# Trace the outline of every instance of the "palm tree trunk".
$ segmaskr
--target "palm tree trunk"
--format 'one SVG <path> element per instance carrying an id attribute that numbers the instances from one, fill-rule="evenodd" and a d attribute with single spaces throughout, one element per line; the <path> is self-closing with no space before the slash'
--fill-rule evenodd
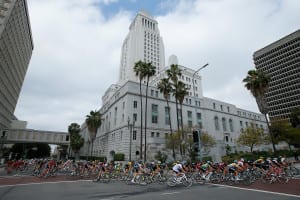
<path id="1" fill-rule="evenodd" d="M 95 141 L 91 141 L 91 145 L 92 143 L 91 148 L 91 158 L 93 161 L 93 142 Z"/>
<path id="2" fill-rule="evenodd" d="M 142 107 L 143 109 L 142 102 L 142 87 L 141 83 L 142 81 L 140 78 L 140 99 L 141 103 L 140 101 L 141 113 L 141 118 L 140 116 L 141 120 L 140 124 L 141 122 L 140 133 L 140 160 L 142 160 L 142 143 L 143 135 L 142 130 L 143 132 L 142 128 L 143 130 L 143 111 Z"/>
<path id="3" fill-rule="evenodd" d="M 180 130 L 180 126 L 178 112 L 178 103 L 176 98 L 175 97 L 176 106 L 176 110 L 177 124 L 177 128 L 178 134 Z M 180 143 L 179 148 L 180 146 L 180 153 L 182 157 L 182 146 Z"/>
<path id="4" fill-rule="evenodd" d="M 168 110 L 169 114 L 168 112 L 169 116 L 170 130 L 171 134 L 172 146 L 172 151 L 174 162 L 176 159 L 175 148 L 173 136 L 172 124 L 171 121 L 170 108 L 168 99 L 166 99 L 167 103 Z"/>
<path id="5" fill-rule="evenodd" d="M 181 114 L 181 130 L 182 140 L 185 141 L 184 133 L 183 126 L 183 114 L 182 107 L 182 103 L 180 103 L 180 107 L 181 111 L 180 116 Z M 185 154 L 185 149 L 183 145 L 183 154 Z"/>
<path id="6" fill-rule="evenodd" d="M 275 147 L 273 135 L 271 131 L 269 121 L 267 115 L 268 114 L 264 114 L 267 124 L 270 137 L 273 149 L 274 155 L 276 152 L 276 148 Z"/>
<path id="7" fill-rule="evenodd" d="M 148 88 L 149 77 L 147 77 L 146 93 L 146 97 L 145 110 L 145 125 L 144 129 L 145 127 L 144 134 L 144 163 L 145 163 L 147 159 L 146 155 L 147 156 L 146 154 L 147 150 L 147 108 Z"/>

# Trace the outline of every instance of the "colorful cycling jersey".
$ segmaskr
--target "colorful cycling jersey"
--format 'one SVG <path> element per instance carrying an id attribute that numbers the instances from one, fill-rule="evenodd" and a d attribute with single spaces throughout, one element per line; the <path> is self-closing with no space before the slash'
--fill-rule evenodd
<path id="1" fill-rule="evenodd" d="M 177 165 L 173 166 L 172 170 L 176 172 L 180 172 L 183 168 L 181 164 L 175 164 Z"/>
<path id="2" fill-rule="evenodd" d="M 228 167 L 233 168 L 239 167 L 238 166 L 238 164 L 236 163 L 232 163 L 228 165 Z"/>
<path id="3" fill-rule="evenodd" d="M 242 161 L 238 161 L 238 163 L 237 164 L 242 167 L 244 166 L 244 163 Z"/>
<path id="4" fill-rule="evenodd" d="M 260 158 L 260 159 L 255 160 L 254 163 L 264 163 L 265 161 L 264 160 Z"/>
<path id="5" fill-rule="evenodd" d="M 201 168 L 204 170 L 208 168 L 210 166 L 208 165 L 210 164 L 206 163 L 202 165 L 201 164 Z"/>

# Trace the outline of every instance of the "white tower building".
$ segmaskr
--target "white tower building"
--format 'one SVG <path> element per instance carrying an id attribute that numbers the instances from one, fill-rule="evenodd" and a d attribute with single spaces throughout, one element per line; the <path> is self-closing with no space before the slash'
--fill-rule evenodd
<path id="1" fill-rule="evenodd" d="M 131 24 L 129 28 L 129 32 L 124 41 L 122 47 L 121 59 L 120 64 L 119 80 L 118 84 L 123 85 L 127 80 L 135 81 L 139 81 L 134 72 L 133 69 L 135 63 L 140 60 L 146 62 L 152 62 L 152 65 L 156 67 L 157 72 L 161 70 L 165 65 L 165 58 L 164 47 L 163 43 L 158 27 L 158 22 L 150 15 L 144 11 L 140 11 L 135 18 Z"/>

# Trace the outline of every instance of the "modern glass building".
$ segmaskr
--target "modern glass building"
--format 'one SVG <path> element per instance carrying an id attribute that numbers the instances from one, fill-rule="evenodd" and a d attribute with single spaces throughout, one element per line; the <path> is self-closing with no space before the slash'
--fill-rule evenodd
<path id="1" fill-rule="evenodd" d="M 267 103 L 269 107 L 269 114 L 270 118 L 284 118 L 289 119 L 290 112 L 293 108 L 300 107 L 300 30 L 298 30 L 265 47 L 253 53 L 253 57 L 254 63 L 256 68 L 263 71 L 271 77 L 271 80 L 269 86 L 269 90 L 267 94 Z"/>
<path id="2" fill-rule="evenodd" d="M 33 42 L 27 5 L 27 0 L 0 0 L 0 129 L 6 129 L 10 128 L 10 124 L 12 119 L 22 86 L 30 60 L 34 46 L 33 47 Z"/>

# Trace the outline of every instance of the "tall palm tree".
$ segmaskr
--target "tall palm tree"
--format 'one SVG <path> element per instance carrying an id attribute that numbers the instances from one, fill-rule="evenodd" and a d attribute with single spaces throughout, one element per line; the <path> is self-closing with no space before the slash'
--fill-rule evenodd
<path id="1" fill-rule="evenodd" d="M 139 77 L 140 96 L 140 104 L 141 112 L 140 117 L 141 121 L 140 132 L 140 160 L 142 160 L 142 143 L 143 135 L 142 131 L 143 127 L 143 113 L 142 96 L 142 81 L 145 77 L 145 63 L 141 61 L 139 61 L 135 63 L 134 68 L 135 75 Z"/>
<path id="2" fill-rule="evenodd" d="M 183 112 L 182 108 L 183 102 L 185 98 L 188 94 L 188 89 L 186 85 L 186 84 L 181 81 L 178 81 L 178 83 L 176 87 L 177 89 L 177 91 L 175 95 L 176 95 L 176 99 L 177 99 L 180 105 L 180 107 L 181 113 L 180 111 L 181 119 L 181 133 L 182 141 L 186 141 L 185 134 L 184 136 L 183 119 Z M 186 149 L 182 147 L 182 155 L 184 155 L 185 154 L 184 149 Z"/>
<path id="3" fill-rule="evenodd" d="M 153 63 L 146 63 L 145 66 L 145 77 L 147 78 L 146 83 L 146 95 L 145 112 L 145 128 L 144 133 L 145 131 L 144 140 L 144 162 L 146 162 L 147 158 L 146 152 L 147 146 L 147 115 L 147 111 L 148 89 L 149 81 L 151 77 L 155 75 L 156 71 L 155 65 L 154 67 L 152 64 Z"/>
<path id="4" fill-rule="evenodd" d="M 176 96 L 177 92 L 178 78 L 179 77 L 182 75 L 182 71 L 178 66 L 177 64 L 172 64 L 168 70 L 166 71 L 167 73 L 168 78 L 172 81 L 172 88 L 173 86 L 172 92 L 175 97 L 176 110 L 177 124 L 178 131 L 180 130 L 179 125 L 178 109 L 178 105 L 177 94 Z"/>
<path id="5" fill-rule="evenodd" d="M 184 138 L 183 129 L 183 118 L 182 114 L 183 116 L 182 108 L 183 102 L 185 98 L 186 95 L 187 97 L 188 93 L 189 95 L 187 85 L 181 81 L 178 81 L 177 88 L 176 98 L 177 98 L 180 105 L 181 113 L 180 112 L 181 116 L 181 125 L 182 135 L 182 139 L 186 139 Z"/>
<path id="6" fill-rule="evenodd" d="M 169 120 L 170 130 L 171 134 L 170 134 L 172 146 L 173 159 L 176 160 L 175 148 L 173 134 L 171 119 L 170 110 L 169 102 L 170 94 L 172 90 L 172 87 L 170 83 L 168 78 L 165 78 L 161 79 L 157 86 L 157 87 L 159 90 L 163 95 L 167 103 L 168 110 L 168 114 Z"/>
<path id="7" fill-rule="evenodd" d="M 274 138 L 272 133 L 270 127 L 269 121 L 267 115 L 269 111 L 266 99 L 266 94 L 269 88 L 269 83 L 271 78 L 260 70 L 254 70 L 249 70 L 247 76 L 242 80 L 245 84 L 245 86 L 251 93 L 255 98 L 259 109 L 262 114 L 264 114 L 267 124 L 273 148 L 275 154 L 276 150 L 274 142 Z"/>
<path id="8" fill-rule="evenodd" d="M 90 111 L 90 114 L 88 115 L 86 115 L 86 120 L 85 120 L 90 136 L 91 143 L 92 145 L 91 152 L 91 156 L 93 156 L 93 144 L 96 137 L 98 128 L 101 126 L 102 122 L 102 113 L 101 115 L 100 111 Z"/>

